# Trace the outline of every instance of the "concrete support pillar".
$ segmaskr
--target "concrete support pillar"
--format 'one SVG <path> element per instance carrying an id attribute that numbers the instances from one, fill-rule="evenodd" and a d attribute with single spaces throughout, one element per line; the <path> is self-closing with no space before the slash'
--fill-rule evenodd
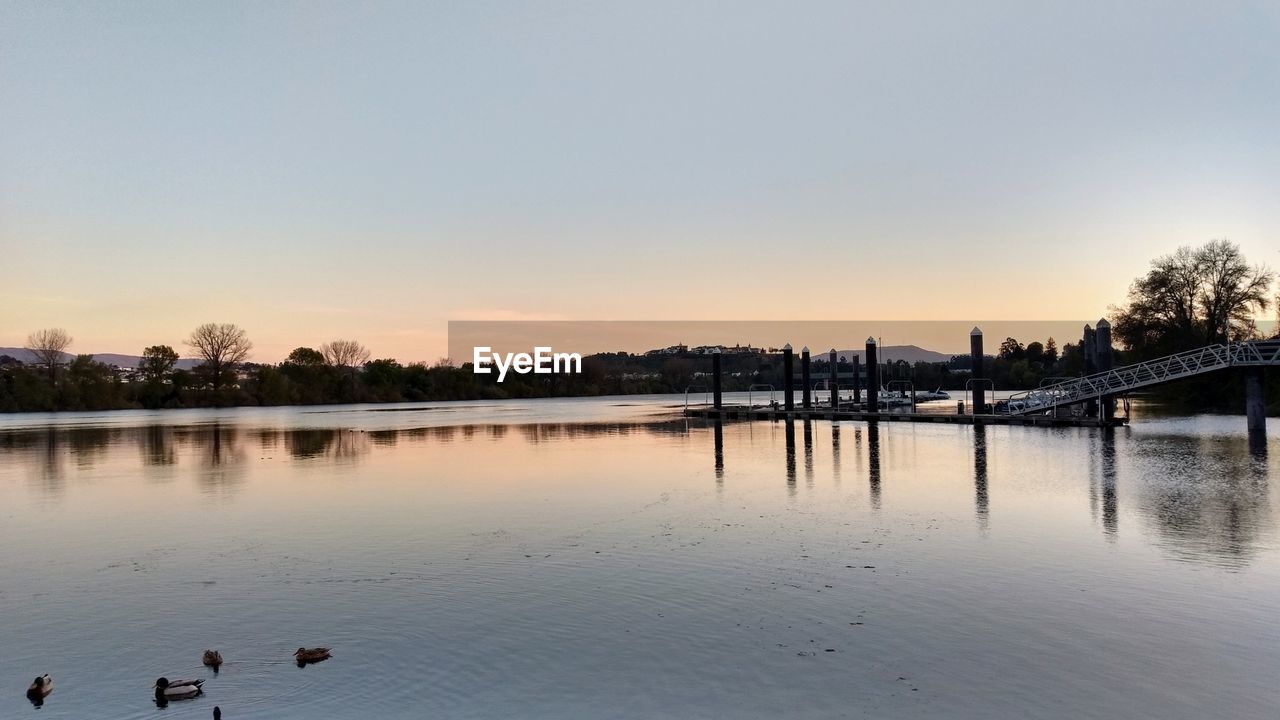
<path id="1" fill-rule="evenodd" d="M 802 406 L 804 410 L 810 410 L 812 406 L 811 399 L 812 391 L 811 368 L 811 358 L 809 349 L 806 345 L 801 351 L 802 391 Z"/>
<path id="2" fill-rule="evenodd" d="M 866 409 L 870 412 L 878 412 L 879 368 L 877 353 L 878 349 L 875 337 L 869 337 L 866 342 L 867 378 L 867 392 Z"/>
<path id="3" fill-rule="evenodd" d="M 1096 334 L 1093 328 L 1086 324 L 1083 330 L 1081 351 L 1084 363 L 1084 375 L 1092 375 L 1097 373 L 1097 351 Z M 1098 404 L 1096 400 L 1088 400 L 1086 404 L 1086 416 L 1091 417 L 1096 417 L 1098 413 Z"/>
<path id="4" fill-rule="evenodd" d="M 838 359 L 836 350 L 832 348 L 829 353 L 829 378 L 830 400 L 833 409 L 838 408 L 839 395 L 838 394 Z"/>
<path id="5" fill-rule="evenodd" d="M 722 409 L 722 362 L 720 350 L 717 348 L 712 351 L 713 400 L 713 405 L 716 410 Z"/>
<path id="6" fill-rule="evenodd" d="M 1250 434 L 1264 434 L 1266 429 L 1266 414 L 1265 381 L 1262 367 L 1250 367 L 1244 370 L 1247 426 Z"/>
<path id="7" fill-rule="evenodd" d="M 793 383 L 794 362 L 792 346 L 788 343 L 783 347 L 783 366 L 784 378 L 783 382 L 784 394 L 784 407 L 787 412 L 794 411 L 794 392 Z"/>
<path id="8" fill-rule="evenodd" d="M 1113 366 L 1113 352 L 1111 338 L 1111 324 L 1104 318 L 1098 321 L 1095 333 L 1095 350 L 1097 361 L 1097 372 L 1105 372 L 1111 370 Z M 1116 405 L 1116 397 L 1108 395 L 1101 399 L 1100 411 L 1102 420 L 1108 421 L 1114 418 Z"/>
<path id="9" fill-rule="evenodd" d="M 975 326 L 970 333 L 971 365 L 972 390 L 973 394 L 973 406 L 970 412 L 975 415 L 986 413 L 986 397 L 985 376 L 985 365 L 983 343 L 983 334 L 980 328 Z"/>

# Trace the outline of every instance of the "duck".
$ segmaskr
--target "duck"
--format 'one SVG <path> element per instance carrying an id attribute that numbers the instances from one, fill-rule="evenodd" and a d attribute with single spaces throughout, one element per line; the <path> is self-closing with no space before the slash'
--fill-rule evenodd
<path id="1" fill-rule="evenodd" d="M 26 694 L 29 699 L 38 706 L 42 704 L 44 699 L 53 691 L 53 682 L 49 673 L 36 677 L 27 690 Z"/>
<path id="2" fill-rule="evenodd" d="M 217 672 L 223 662 L 222 656 L 220 652 L 215 650 L 205 650 L 202 657 L 202 661 L 204 665 L 212 668 L 215 673 Z"/>
<path id="3" fill-rule="evenodd" d="M 328 659 L 331 655 L 330 648 L 326 647 L 309 648 L 301 647 L 294 653 L 294 657 L 300 665 L 318 662 Z"/>
<path id="4" fill-rule="evenodd" d="M 213 709 L 213 720 L 222 720 L 222 714 L 219 706 L 215 706 Z"/>
<path id="5" fill-rule="evenodd" d="M 157 702 L 163 703 L 172 700 L 181 700 L 193 698 L 202 694 L 203 679 L 197 679 L 169 680 L 163 676 L 156 680 L 155 687 L 155 694 Z"/>

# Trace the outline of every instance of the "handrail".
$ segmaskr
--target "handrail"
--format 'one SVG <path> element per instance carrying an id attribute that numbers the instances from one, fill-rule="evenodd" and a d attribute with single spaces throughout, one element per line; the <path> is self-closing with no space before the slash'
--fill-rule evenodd
<path id="1" fill-rule="evenodd" d="M 693 391 L 701 390 L 704 396 L 704 400 L 702 404 L 704 406 L 711 403 L 707 400 L 707 396 L 710 392 L 710 387 L 703 385 L 691 385 L 686 387 L 685 393 L 684 408 L 687 413 L 689 406 L 689 396 L 692 390 Z"/>
<path id="2" fill-rule="evenodd" d="M 752 394 L 755 389 L 769 389 L 770 405 L 771 406 L 775 403 L 774 396 L 774 386 L 770 384 L 751 384 L 748 389 L 748 400 L 747 407 L 749 411 L 754 408 L 752 401 Z"/>
<path id="3" fill-rule="evenodd" d="M 1280 340 L 1264 340 L 1227 345 L 1217 344 L 1043 386 L 1034 390 L 1017 393 L 1009 398 L 1010 414 L 1038 413 L 1111 395 L 1116 395 L 1172 381 L 1238 366 L 1263 366 L 1280 365 Z M 1019 405 L 1015 411 L 1015 400 Z"/>

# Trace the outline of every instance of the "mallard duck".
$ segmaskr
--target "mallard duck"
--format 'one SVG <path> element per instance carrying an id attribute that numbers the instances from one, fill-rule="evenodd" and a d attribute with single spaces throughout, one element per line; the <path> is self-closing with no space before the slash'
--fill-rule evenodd
<path id="1" fill-rule="evenodd" d="M 53 691 L 53 682 L 50 675 L 46 674 L 35 678 L 27 690 L 27 694 L 28 698 L 35 702 L 39 703 Z"/>
<path id="2" fill-rule="evenodd" d="M 202 657 L 203 664 L 211 668 L 216 672 L 223 662 L 223 659 L 219 651 L 213 650 L 205 650 Z"/>
<path id="3" fill-rule="evenodd" d="M 222 716 L 220 708 L 221 707 L 215 706 L 213 710 L 213 720 L 221 720 Z"/>
<path id="4" fill-rule="evenodd" d="M 187 679 L 171 681 L 164 677 L 159 677 L 155 684 L 155 694 L 157 702 L 166 702 L 172 700 L 190 699 L 202 694 L 203 679 Z"/>
<path id="5" fill-rule="evenodd" d="M 307 648 L 301 647 L 293 654 L 299 664 L 304 664 L 318 662 L 328 659 L 330 656 L 330 648 L 325 647 Z"/>

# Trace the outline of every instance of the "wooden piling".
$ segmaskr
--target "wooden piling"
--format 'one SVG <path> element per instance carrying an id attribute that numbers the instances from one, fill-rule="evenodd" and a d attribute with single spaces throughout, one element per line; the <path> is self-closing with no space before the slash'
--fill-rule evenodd
<path id="1" fill-rule="evenodd" d="M 811 358 L 809 349 L 806 345 L 801 351 L 802 393 L 802 407 L 806 410 L 810 410 L 812 406 L 811 401 L 812 390 L 811 383 Z"/>
<path id="2" fill-rule="evenodd" d="M 1244 370 L 1246 397 L 1246 412 L 1248 432 L 1252 435 L 1265 435 L 1266 427 L 1265 379 L 1262 367 L 1250 367 Z"/>
<path id="3" fill-rule="evenodd" d="M 975 326 L 970 333 L 971 357 L 971 370 L 973 401 L 972 414 L 986 414 L 986 400 L 984 383 L 980 381 L 985 379 L 985 369 L 983 343 L 983 334 L 980 328 Z"/>
<path id="4" fill-rule="evenodd" d="M 836 350 L 832 348 L 829 353 L 829 386 L 831 407 L 837 410 L 839 401 L 838 386 L 838 359 Z"/>
<path id="5" fill-rule="evenodd" d="M 784 397 L 784 407 L 786 411 L 790 412 L 794 410 L 794 401 L 793 378 L 794 367 L 793 352 L 792 346 L 788 343 L 783 347 Z"/>
<path id="6" fill-rule="evenodd" d="M 722 409 L 722 366 L 721 351 L 717 348 L 712 350 L 713 401 L 713 405 L 717 410 Z"/>
<path id="7" fill-rule="evenodd" d="M 879 370 L 877 354 L 877 344 L 874 337 L 868 337 L 865 348 L 867 357 L 867 379 L 866 408 L 871 412 L 876 412 L 878 408 Z"/>

